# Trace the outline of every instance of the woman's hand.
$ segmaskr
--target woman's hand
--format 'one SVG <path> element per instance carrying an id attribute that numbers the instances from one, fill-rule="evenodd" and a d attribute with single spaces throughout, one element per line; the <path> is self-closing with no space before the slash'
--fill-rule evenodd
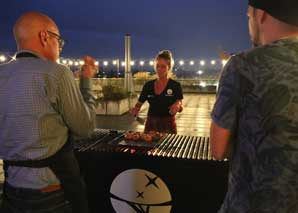
<path id="1" fill-rule="evenodd" d="M 177 112 L 181 112 L 182 110 L 182 102 L 179 100 L 177 101 L 169 107 L 169 112 L 171 115 L 175 115 Z"/>

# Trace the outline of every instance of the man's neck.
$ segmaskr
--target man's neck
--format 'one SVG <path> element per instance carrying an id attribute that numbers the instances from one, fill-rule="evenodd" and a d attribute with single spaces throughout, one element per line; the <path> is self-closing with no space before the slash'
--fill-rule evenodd
<path id="1" fill-rule="evenodd" d="M 267 33 L 269 34 L 265 37 L 264 38 L 262 44 L 263 42 L 263 45 L 269 44 L 282 39 L 291 38 L 298 38 L 298 32 L 294 32 L 290 33 L 288 32 L 282 32 L 275 30 L 275 32 Z"/>

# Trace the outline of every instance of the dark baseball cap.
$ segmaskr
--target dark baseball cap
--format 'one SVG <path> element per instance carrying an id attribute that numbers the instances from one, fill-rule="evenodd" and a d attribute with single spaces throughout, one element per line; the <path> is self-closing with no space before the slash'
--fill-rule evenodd
<path id="1" fill-rule="evenodd" d="M 260 9 L 265 11 L 273 17 L 281 21 L 291 25 L 298 26 L 298 0 L 249 0 L 249 5 L 255 8 Z"/>

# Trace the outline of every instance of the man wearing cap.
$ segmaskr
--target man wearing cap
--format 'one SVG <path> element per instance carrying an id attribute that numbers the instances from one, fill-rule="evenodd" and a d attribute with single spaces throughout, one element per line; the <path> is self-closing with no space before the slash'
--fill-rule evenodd
<path id="1" fill-rule="evenodd" d="M 95 126 L 95 101 L 91 89 L 90 78 L 94 73 L 96 69 L 93 58 L 85 57 L 85 64 L 82 68 L 82 75 L 80 81 L 80 90 L 76 84 L 72 72 L 66 67 L 56 63 L 64 44 L 64 40 L 61 36 L 58 27 L 50 17 L 37 12 L 30 12 L 21 16 L 17 21 L 13 29 L 18 49 L 15 60 L 0 66 L 0 156 L 4 161 L 5 178 L 4 191 L 4 199 L 0 211 L 2 213 L 63 213 L 67 212 L 88 213 L 88 206 L 83 183 L 80 178 L 80 170 L 73 152 L 72 135 L 87 137 L 91 135 Z"/>
<path id="2" fill-rule="evenodd" d="M 255 48 L 232 56 L 222 71 L 216 102 L 211 114 L 212 118 L 211 131 L 210 135 L 212 152 L 215 158 L 220 160 L 226 158 L 230 160 L 230 167 L 228 189 L 224 202 L 219 212 L 224 213 L 298 213 L 298 0 L 250 0 L 247 14 L 249 19 L 249 29 L 251 38 Z"/>

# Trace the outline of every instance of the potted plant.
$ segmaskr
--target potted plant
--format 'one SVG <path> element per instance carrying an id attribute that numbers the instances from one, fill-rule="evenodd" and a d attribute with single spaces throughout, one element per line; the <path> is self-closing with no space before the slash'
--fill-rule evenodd
<path id="1" fill-rule="evenodd" d="M 131 94 L 124 89 L 124 88 L 118 86 L 108 85 L 107 85 L 102 87 L 102 97 L 101 97 L 97 99 L 98 105 L 96 110 L 97 114 L 106 115 L 121 115 L 129 111 L 130 103 L 131 102 L 136 102 L 136 100 L 137 96 L 135 94 Z"/>

